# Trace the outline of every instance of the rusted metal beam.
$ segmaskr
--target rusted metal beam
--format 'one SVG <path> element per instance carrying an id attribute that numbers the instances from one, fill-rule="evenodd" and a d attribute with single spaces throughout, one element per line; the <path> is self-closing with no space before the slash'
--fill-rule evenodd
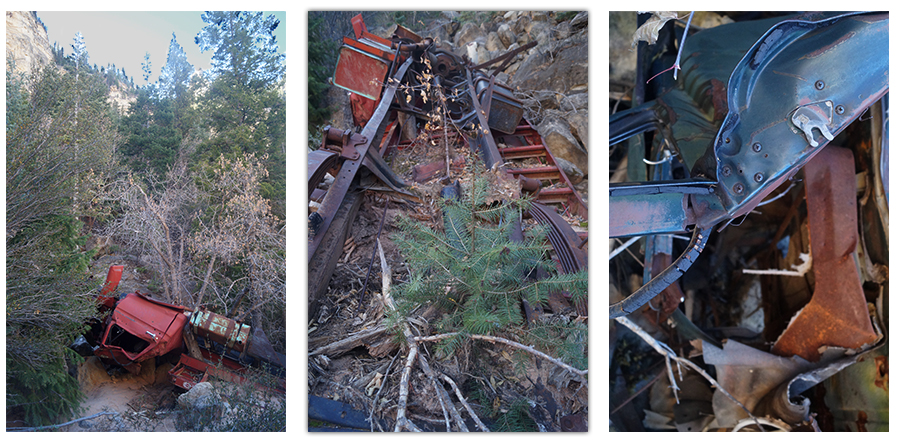
<path id="1" fill-rule="evenodd" d="M 384 120 L 399 84 L 391 82 L 385 90 L 380 103 L 361 134 L 361 142 L 355 146 L 358 154 L 356 160 L 346 160 L 317 212 L 317 217 L 310 220 L 322 219 L 313 225 L 312 232 L 308 240 L 308 262 L 311 262 L 333 219 L 335 214 L 342 203 L 365 157 L 372 146 L 379 131 L 383 129 Z M 413 59 L 409 57 L 406 62 L 401 66 L 396 75 L 397 79 L 402 78 L 405 74 Z"/>
<path id="2" fill-rule="evenodd" d="M 811 250 L 816 285 L 811 300 L 793 319 L 773 347 L 773 353 L 784 356 L 798 355 L 813 362 L 820 359 L 820 348 L 829 346 L 856 349 L 876 340 L 877 336 L 873 329 L 857 268 L 855 256 L 858 241 L 856 181 L 853 153 L 849 149 L 828 145 L 804 167 Z"/>

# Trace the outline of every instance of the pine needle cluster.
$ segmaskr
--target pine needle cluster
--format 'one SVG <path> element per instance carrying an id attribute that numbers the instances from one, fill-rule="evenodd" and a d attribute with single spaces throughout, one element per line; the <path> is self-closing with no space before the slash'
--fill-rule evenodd
<path id="1" fill-rule="evenodd" d="M 444 310 L 444 316 L 434 323 L 439 332 L 459 332 L 458 336 L 446 339 L 438 349 L 445 355 L 453 354 L 468 334 L 496 335 L 524 325 L 523 300 L 533 305 L 546 304 L 551 292 L 566 290 L 577 300 L 587 299 L 587 271 L 572 275 L 556 274 L 556 267 L 549 255 L 550 246 L 546 242 L 546 228 L 535 226 L 525 231 L 523 238 L 513 237 L 530 203 L 524 199 L 511 199 L 500 202 L 495 200 L 491 183 L 492 172 L 482 170 L 473 174 L 460 198 L 441 199 L 444 227 L 443 233 L 402 215 L 398 220 L 399 234 L 395 241 L 406 259 L 410 270 L 409 282 L 399 285 L 396 292 L 399 312 L 392 321 L 397 322 L 415 307 L 433 304 Z M 539 279 L 538 271 L 544 271 L 550 275 Z"/>

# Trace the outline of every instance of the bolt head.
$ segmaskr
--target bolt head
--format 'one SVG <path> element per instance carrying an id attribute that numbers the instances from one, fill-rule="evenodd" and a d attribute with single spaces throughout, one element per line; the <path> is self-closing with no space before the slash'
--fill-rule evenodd
<path id="1" fill-rule="evenodd" d="M 721 172 L 723 176 L 728 176 L 731 174 L 731 170 L 730 166 L 726 165 L 725 165 L 721 167 Z"/>
<path id="2" fill-rule="evenodd" d="M 762 182 L 764 178 L 764 175 L 761 173 L 756 173 L 754 176 L 754 180 L 757 182 Z"/>
<path id="3" fill-rule="evenodd" d="M 744 187 L 741 183 L 736 183 L 733 187 L 733 191 L 737 194 L 742 194 Z"/>
<path id="4" fill-rule="evenodd" d="M 753 151 L 758 152 L 762 151 L 761 150 L 761 143 L 757 142 L 752 145 L 752 147 Z"/>
<path id="5" fill-rule="evenodd" d="M 824 81 L 820 80 L 817 80 L 815 83 L 815 88 L 819 90 L 820 90 L 824 89 L 825 85 Z"/>
<path id="6" fill-rule="evenodd" d="M 844 106 L 840 105 L 838 105 L 835 109 L 835 111 L 837 114 L 842 115 L 845 111 L 845 110 Z"/>

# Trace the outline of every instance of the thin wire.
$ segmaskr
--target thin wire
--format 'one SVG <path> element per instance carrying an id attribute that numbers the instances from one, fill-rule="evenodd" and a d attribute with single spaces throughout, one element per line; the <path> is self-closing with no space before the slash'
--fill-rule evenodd
<path id="1" fill-rule="evenodd" d="M 689 15 L 678 51 L 676 58 L 674 73 L 674 79 L 677 80 L 677 75 L 680 68 L 680 59 L 681 55 L 688 33 L 690 25 L 694 12 L 695 11 L 691 11 L 690 15 Z"/>
<path id="2" fill-rule="evenodd" d="M 763 206 L 773 202 L 781 198 L 782 197 L 794 187 L 796 183 L 791 183 L 787 189 L 773 198 L 762 202 L 757 205 L 757 207 Z"/>

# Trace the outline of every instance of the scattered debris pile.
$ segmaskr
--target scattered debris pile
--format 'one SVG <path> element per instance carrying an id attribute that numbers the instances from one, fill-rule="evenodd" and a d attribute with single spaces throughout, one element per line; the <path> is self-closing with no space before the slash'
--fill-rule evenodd
<path id="1" fill-rule="evenodd" d="M 471 53 L 459 54 L 439 35 L 424 38 L 399 24 L 388 39 L 369 32 L 360 15 L 352 20 L 353 37 L 345 37 L 332 83 L 349 93 L 353 123 L 360 131 L 326 128 L 320 147 L 308 155 L 309 221 L 308 247 L 309 275 L 309 428 L 324 429 L 323 422 L 353 429 L 392 431 L 491 431 L 500 430 L 585 431 L 587 418 L 587 204 L 528 115 L 530 109 L 509 84 L 504 69 L 541 43 L 533 40 L 485 58 L 476 41 Z M 515 288 L 501 290 L 503 272 L 515 270 Z M 418 282 L 436 292 L 418 302 L 415 298 Z M 519 260 L 528 243 L 538 242 L 529 259 Z M 488 300 L 488 295 L 507 297 L 504 302 Z M 579 15 L 578 26 L 585 26 L 586 16 Z"/>
<path id="2" fill-rule="evenodd" d="M 887 308 L 888 304 L 888 66 L 886 13 L 728 13 L 658 13 L 637 15 L 642 25 L 613 47 L 637 46 L 635 80 L 618 80 L 610 85 L 610 428 L 619 431 L 882 431 L 888 428 Z M 636 21 L 634 13 L 611 15 L 611 19 Z M 616 66 L 610 73 L 628 73 L 627 67 Z"/>

